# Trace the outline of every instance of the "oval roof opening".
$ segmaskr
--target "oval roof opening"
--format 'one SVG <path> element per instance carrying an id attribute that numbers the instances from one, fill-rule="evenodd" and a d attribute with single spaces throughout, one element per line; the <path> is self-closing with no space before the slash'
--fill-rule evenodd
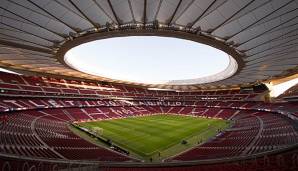
<path id="1" fill-rule="evenodd" d="M 71 49 L 64 55 L 64 61 L 71 67 L 82 72 L 112 79 L 133 82 L 151 84 L 175 84 L 179 85 L 205 83 L 221 80 L 232 76 L 237 70 L 237 63 L 234 59 L 224 52 L 220 50 L 207 45 L 188 40 L 169 37 L 149 36 L 131 36 L 127 37 L 119 37 L 97 40 L 82 44 Z"/>

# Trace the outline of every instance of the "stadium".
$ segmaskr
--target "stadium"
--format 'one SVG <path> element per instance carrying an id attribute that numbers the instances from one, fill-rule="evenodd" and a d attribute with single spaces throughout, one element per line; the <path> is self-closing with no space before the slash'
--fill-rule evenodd
<path id="1" fill-rule="evenodd" d="M 166 171 L 172 170 L 225 171 L 235 170 L 242 171 L 298 171 L 298 0 L 0 0 L 0 171 L 100 171 L 145 171 L 149 170 Z"/>

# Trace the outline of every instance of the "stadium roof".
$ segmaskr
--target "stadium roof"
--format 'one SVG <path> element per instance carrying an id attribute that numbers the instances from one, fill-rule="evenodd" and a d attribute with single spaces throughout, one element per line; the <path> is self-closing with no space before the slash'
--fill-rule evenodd
<path id="1" fill-rule="evenodd" d="M 40 75 L 59 75 L 65 77 L 89 79 L 132 84 L 158 88 L 188 90 L 237 87 L 244 84 L 249 84 L 282 77 L 297 73 L 298 51 L 298 0 L 292 0 L 157 0 L 44 0 L 1 0 L 0 7 L 0 67 L 7 68 L 23 73 L 32 73 Z M 224 80 L 204 84 L 178 85 L 169 85 L 165 84 L 157 85 L 144 84 L 110 79 L 86 74 L 70 68 L 64 61 L 64 55 L 70 48 L 89 41 L 106 38 L 133 35 L 147 35 L 175 37 L 201 42 L 225 51 L 238 62 L 238 70 L 234 75 Z"/>

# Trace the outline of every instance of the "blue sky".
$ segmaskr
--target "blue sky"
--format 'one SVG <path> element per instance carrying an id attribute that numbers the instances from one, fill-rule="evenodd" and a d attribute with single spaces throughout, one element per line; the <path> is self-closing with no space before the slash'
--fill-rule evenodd
<path id="1" fill-rule="evenodd" d="M 161 81 L 172 80 L 191 79 L 215 74 L 225 69 L 229 62 L 228 55 L 225 53 L 212 47 L 187 40 L 172 38 L 149 36 L 133 36 L 131 37 L 122 37 L 99 40 L 80 45 L 70 50 L 67 54 L 67 61 L 76 68 L 87 73 L 111 78 L 135 81 L 147 83 L 155 83 Z"/>

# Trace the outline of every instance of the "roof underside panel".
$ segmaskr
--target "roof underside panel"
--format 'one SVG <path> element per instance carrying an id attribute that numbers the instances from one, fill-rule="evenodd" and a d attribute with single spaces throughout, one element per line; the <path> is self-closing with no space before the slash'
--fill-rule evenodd
<path id="1" fill-rule="evenodd" d="M 298 66 L 298 0 L 292 0 L 119 0 L 5 0 L 1 0 L 0 7 L 0 66 L 23 70 L 67 76 L 74 76 L 82 78 L 103 79 L 76 71 L 60 63 L 55 54 L 58 46 L 73 38 L 101 27 L 105 27 L 108 22 L 113 25 L 134 24 L 149 24 L 155 22 L 171 26 L 194 28 L 213 37 L 219 38 L 230 44 L 237 50 L 243 53 L 244 66 L 236 75 L 221 81 L 200 85 L 180 86 L 180 89 L 189 89 L 223 87 L 248 83 L 253 83 L 260 80 L 270 79 L 285 73 Z M 159 88 L 179 88 L 179 86 L 159 85 Z"/>

